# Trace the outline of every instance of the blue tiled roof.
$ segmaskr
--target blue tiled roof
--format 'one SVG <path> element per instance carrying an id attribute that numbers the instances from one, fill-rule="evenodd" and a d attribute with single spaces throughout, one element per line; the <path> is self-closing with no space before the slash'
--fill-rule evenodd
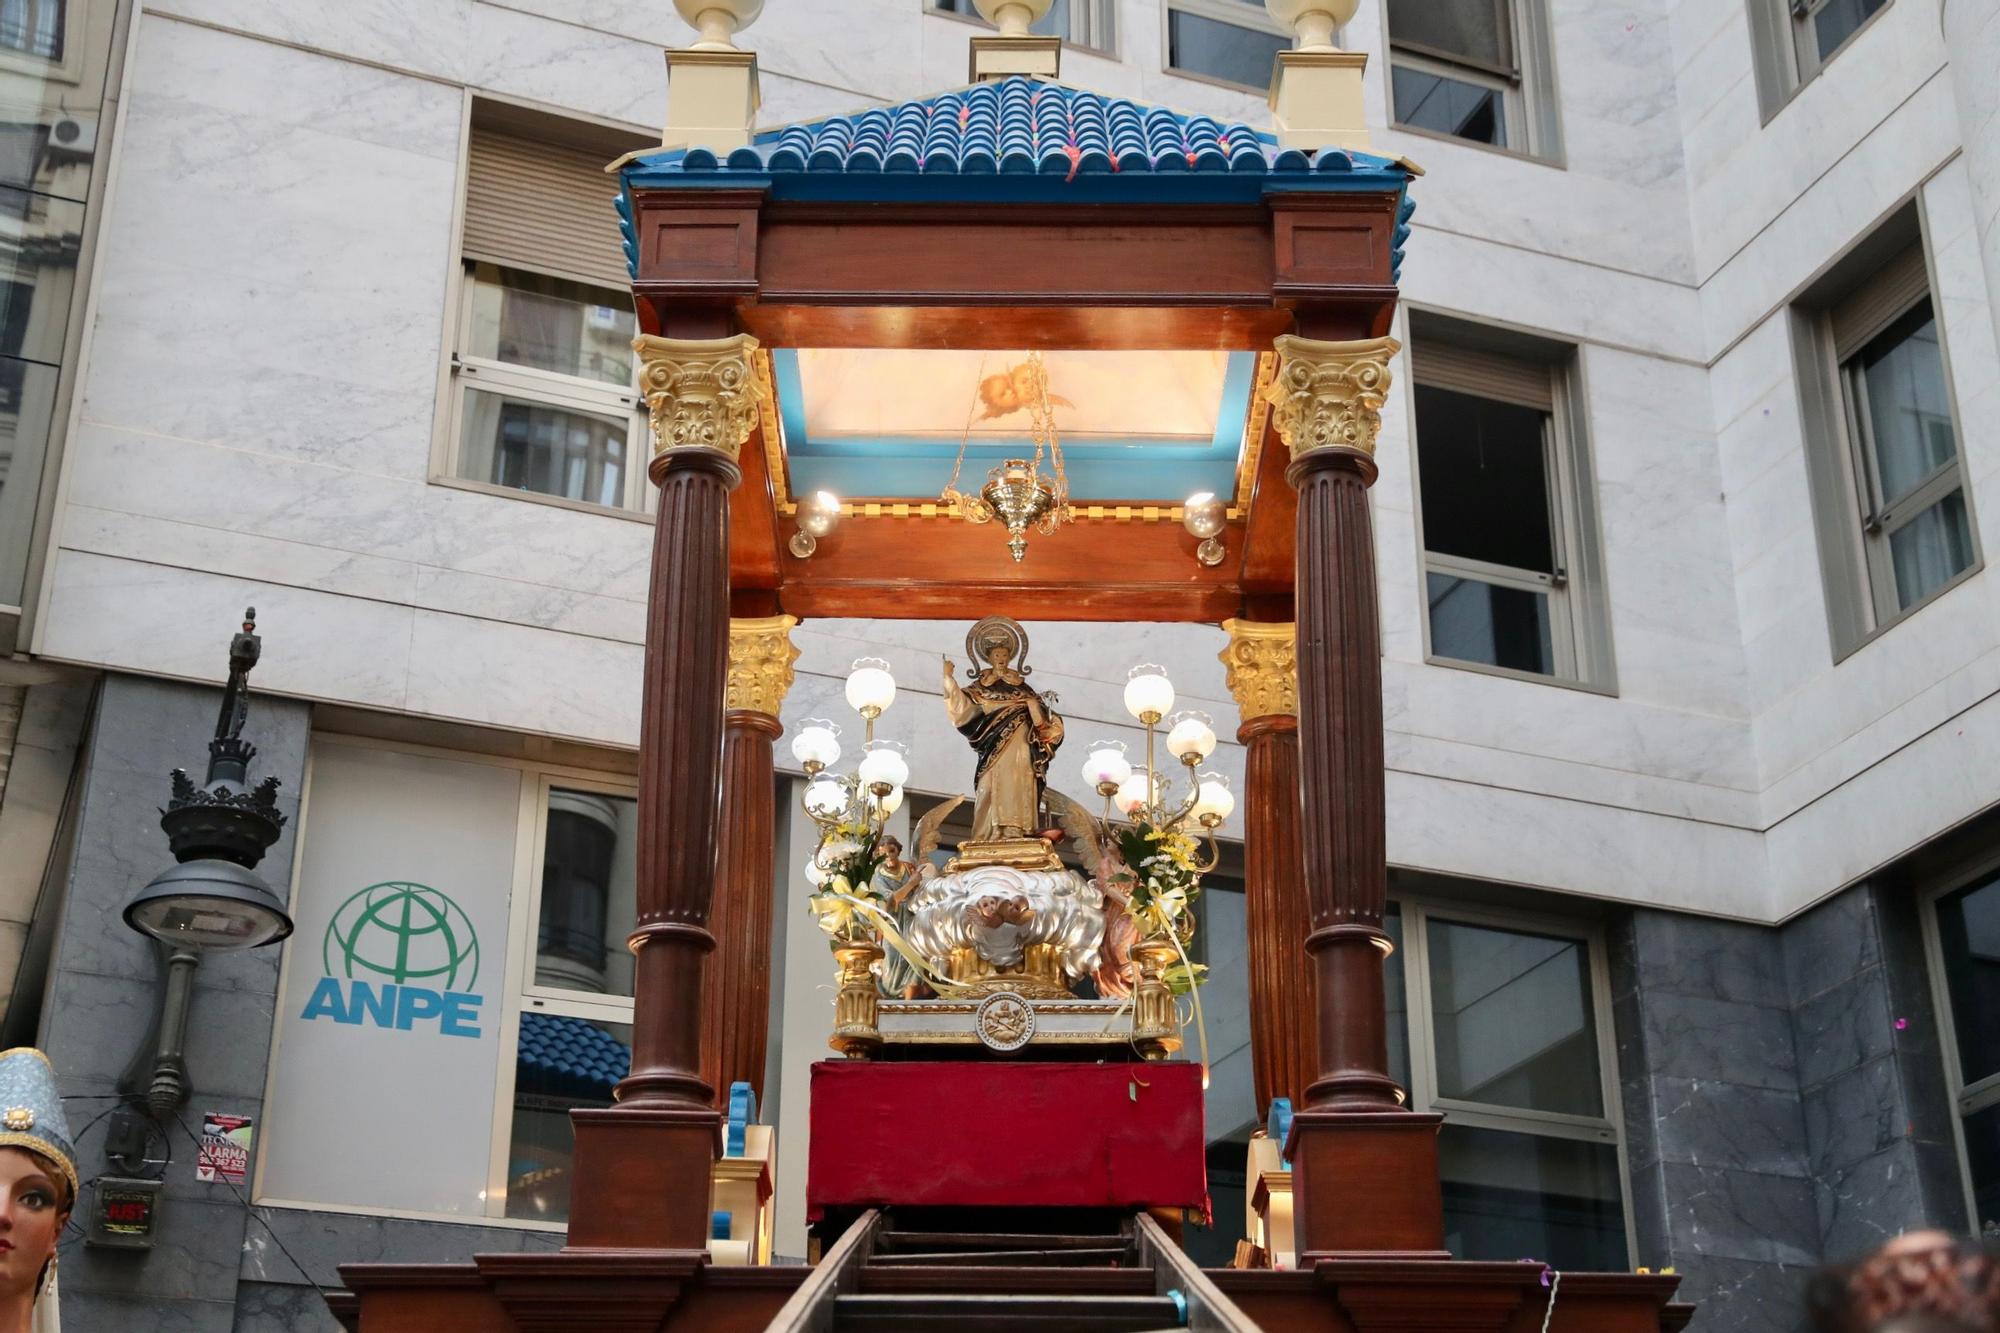
<path id="1" fill-rule="evenodd" d="M 615 1084 L 626 1076 L 630 1063 L 630 1049 L 597 1025 L 580 1018 L 525 1011 L 520 1016 L 517 1088 L 547 1095 L 571 1096 L 583 1100 L 609 1100 Z"/>
<path id="2" fill-rule="evenodd" d="M 663 150 L 638 156 L 622 167 L 620 207 L 629 262 L 637 268 L 629 192 L 633 186 L 676 188 L 758 185 L 780 198 L 1026 202 L 1225 202 L 1254 200 L 1273 188 L 1402 192 L 1395 260 L 1413 207 L 1406 194 L 1412 172 L 1395 160 L 1361 152 L 1280 148 L 1271 134 L 1026 77 L 1012 77 L 905 103 L 763 132 L 749 145 L 722 156 L 703 148 Z"/>

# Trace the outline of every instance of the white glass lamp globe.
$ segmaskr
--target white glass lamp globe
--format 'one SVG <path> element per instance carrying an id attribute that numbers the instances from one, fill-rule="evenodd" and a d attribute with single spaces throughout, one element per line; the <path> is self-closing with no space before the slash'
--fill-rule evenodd
<path id="1" fill-rule="evenodd" d="M 1120 741 L 1101 741 L 1091 747 L 1082 768 L 1083 779 L 1094 789 L 1107 785 L 1116 787 L 1124 783 L 1132 774 L 1132 765 L 1126 755 L 1126 746 Z"/>
<path id="2" fill-rule="evenodd" d="M 801 528 L 816 538 L 829 535 L 840 515 L 841 503 L 838 497 L 828 491 L 820 490 L 813 493 L 809 503 L 800 507 L 799 522 Z"/>
<path id="3" fill-rule="evenodd" d="M 894 814 L 903 804 L 905 797 L 904 789 L 899 786 L 892 789 L 887 795 L 880 798 L 877 804 L 880 812 L 885 817 Z"/>
<path id="4" fill-rule="evenodd" d="M 809 811 L 822 817 L 831 818 L 840 814 L 847 807 L 848 797 L 845 788 L 839 781 L 827 778 L 814 780 L 807 788 L 803 799 L 806 807 Z"/>
<path id="5" fill-rule="evenodd" d="M 1114 805 L 1122 813 L 1128 817 L 1149 803 L 1148 774 L 1142 771 L 1136 771 L 1129 774 L 1119 786 L 1112 799 Z"/>
<path id="6" fill-rule="evenodd" d="M 1198 780 L 1197 797 L 1192 814 L 1206 825 L 1212 819 L 1215 824 L 1226 821 L 1235 809 L 1236 800 L 1225 775 L 1211 772 L 1201 774 Z"/>
<path id="7" fill-rule="evenodd" d="M 857 768 L 857 775 L 862 784 L 871 789 L 875 787 L 899 788 L 905 784 L 909 775 L 907 762 L 899 748 L 893 742 L 879 741 L 871 744 L 863 756 Z"/>
<path id="8" fill-rule="evenodd" d="M 817 888 L 825 886 L 832 877 L 832 872 L 821 864 L 814 858 L 807 861 L 804 868 L 804 875 L 809 884 Z"/>
<path id="9" fill-rule="evenodd" d="M 823 768 L 832 766 L 840 758 L 839 728 L 830 722 L 818 719 L 807 719 L 793 739 L 791 746 L 792 754 L 802 765 L 813 764 Z"/>
<path id="10" fill-rule="evenodd" d="M 1156 665 L 1144 664 L 1133 668 L 1129 673 L 1123 696 L 1125 705 L 1132 716 L 1143 722 L 1149 721 L 1156 722 L 1172 709 L 1175 694 L 1164 668 Z"/>
<path id="11" fill-rule="evenodd" d="M 1224 529 L 1226 517 L 1226 505 L 1212 492 L 1202 492 L 1188 497 L 1183 506 L 1183 522 L 1185 530 L 1192 536 L 1204 540 L 1218 536 Z"/>
<path id="12" fill-rule="evenodd" d="M 1216 737 L 1209 715 L 1197 710 L 1186 710 L 1173 717 L 1167 740 L 1167 748 L 1176 759 L 1195 762 L 1206 760 L 1216 747 Z"/>
<path id="13" fill-rule="evenodd" d="M 887 661 L 875 658 L 862 658 L 855 661 L 845 686 L 845 696 L 851 707 L 865 716 L 878 716 L 892 704 L 896 694 L 896 686 Z"/>

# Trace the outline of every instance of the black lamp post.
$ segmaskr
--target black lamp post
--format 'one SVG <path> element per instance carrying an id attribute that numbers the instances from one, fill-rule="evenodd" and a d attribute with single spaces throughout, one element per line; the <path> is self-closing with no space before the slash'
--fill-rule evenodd
<path id="1" fill-rule="evenodd" d="M 252 607 L 231 643 L 229 679 L 209 751 L 206 780 L 198 787 L 181 768 L 172 771 L 172 796 L 160 819 L 177 863 L 151 880 L 124 909 L 125 922 L 160 945 L 166 982 L 151 1052 L 142 1052 L 127 1075 L 127 1092 L 144 1096 L 146 1108 L 156 1120 L 172 1116 L 187 1102 L 190 1090 L 185 1057 L 185 1043 L 194 976 L 205 950 L 252 949 L 284 940 L 294 926 L 277 894 L 253 871 L 286 823 L 275 802 L 279 779 L 271 775 L 251 787 L 247 768 L 257 749 L 240 735 L 248 714 L 247 676 L 259 659 L 261 644 Z"/>

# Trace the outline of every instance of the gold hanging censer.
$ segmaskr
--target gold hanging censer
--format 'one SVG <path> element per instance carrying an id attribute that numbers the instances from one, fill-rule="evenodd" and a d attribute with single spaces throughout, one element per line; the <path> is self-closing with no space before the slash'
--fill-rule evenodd
<path id="1" fill-rule="evenodd" d="M 998 517 L 1009 532 L 1008 547 L 1015 562 L 1023 561 L 1030 528 L 1049 536 L 1074 517 L 1068 499 L 1066 472 L 1052 405 L 1073 406 L 1067 400 L 1049 395 L 1047 370 L 1039 352 L 1030 352 L 1024 362 L 1003 373 L 979 377 L 951 478 L 939 499 L 972 523 L 986 523 Z M 1006 416 L 1021 410 L 1028 411 L 1035 449 L 1031 459 L 1009 459 L 990 471 L 977 499 L 957 489 L 974 421 Z M 1041 469 L 1046 456 L 1054 475 L 1045 477 Z"/>

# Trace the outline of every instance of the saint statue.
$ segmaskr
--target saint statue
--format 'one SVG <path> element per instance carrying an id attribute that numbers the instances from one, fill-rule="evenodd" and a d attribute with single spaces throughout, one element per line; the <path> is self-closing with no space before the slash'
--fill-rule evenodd
<path id="1" fill-rule="evenodd" d="M 1025 843 L 1040 832 L 1040 804 L 1048 766 L 1064 736 L 1064 723 L 1045 697 L 1026 683 L 1027 636 L 1019 623 L 1005 616 L 991 616 L 977 622 L 968 633 L 965 648 L 976 664 L 967 670 L 967 685 L 957 683 L 955 665 L 947 656 L 943 666 L 943 690 L 950 719 L 979 755 L 975 776 L 972 844 Z"/>

